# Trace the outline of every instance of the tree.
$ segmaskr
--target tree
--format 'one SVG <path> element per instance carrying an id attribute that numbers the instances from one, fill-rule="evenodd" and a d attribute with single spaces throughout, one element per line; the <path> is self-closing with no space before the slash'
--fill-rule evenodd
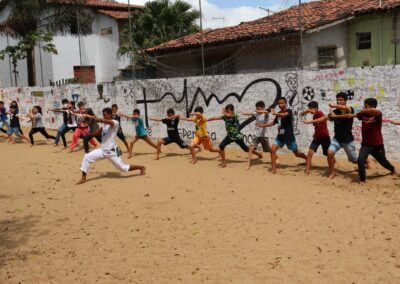
<path id="1" fill-rule="evenodd" d="M 64 34 L 68 34 L 77 33 L 85 35 L 91 31 L 92 16 L 83 8 L 87 0 L 14 0 L 10 1 L 4 0 L 0 1 L 8 2 L 10 6 L 10 13 L 6 21 L 0 23 L 0 31 L 19 39 L 23 42 L 29 42 L 28 49 L 23 49 L 26 54 L 29 86 L 34 86 L 36 83 L 34 50 L 39 38 L 34 36 L 37 31 L 36 35 Z M 17 51 L 12 51 L 13 48 L 8 48 L 7 54 L 15 54 L 19 56 Z"/>
<path id="2" fill-rule="evenodd" d="M 200 13 L 196 10 L 192 9 L 192 6 L 184 1 L 178 0 L 172 3 L 170 0 L 154 0 L 146 3 L 144 9 L 131 13 L 131 29 L 127 25 L 123 30 L 121 34 L 121 41 L 122 43 L 118 52 L 119 56 L 129 55 L 133 51 L 136 55 L 136 63 L 144 60 L 139 51 L 156 46 L 162 43 L 188 35 L 194 33 L 199 32 L 200 28 L 195 22 L 200 17 Z M 132 33 L 132 38 L 129 37 Z"/>
<path id="3" fill-rule="evenodd" d="M 26 59 L 30 51 L 35 47 L 36 43 L 39 43 L 39 48 L 46 52 L 50 53 L 57 54 L 57 51 L 54 44 L 52 43 L 53 39 L 53 35 L 51 33 L 35 31 L 28 34 L 21 40 L 20 40 L 16 46 L 9 46 L 5 49 L 0 52 L 0 60 L 4 60 L 7 54 L 11 59 L 12 64 L 13 68 L 12 72 L 14 73 L 14 77 L 16 86 L 18 85 L 17 82 L 18 75 L 17 66 L 18 61 L 21 60 Z"/>

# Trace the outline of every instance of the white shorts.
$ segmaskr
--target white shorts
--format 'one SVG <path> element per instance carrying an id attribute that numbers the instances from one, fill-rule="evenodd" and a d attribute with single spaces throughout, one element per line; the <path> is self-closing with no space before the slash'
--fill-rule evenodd
<path id="1" fill-rule="evenodd" d="M 90 165 L 100 160 L 107 159 L 113 163 L 115 167 L 124 172 L 128 172 L 130 168 L 130 165 L 125 164 L 119 156 L 115 155 L 106 155 L 103 151 L 102 149 L 97 149 L 89 153 L 84 156 L 80 170 L 85 173 L 89 173 L 88 172 Z"/>

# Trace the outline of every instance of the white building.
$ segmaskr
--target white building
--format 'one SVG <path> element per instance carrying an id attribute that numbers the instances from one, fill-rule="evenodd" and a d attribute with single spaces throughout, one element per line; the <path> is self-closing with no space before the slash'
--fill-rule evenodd
<path id="1" fill-rule="evenodd" d="M 117 52 L 119 48 L 120 34 L 123 28 L 128 22 L 128 5 L 111 1 L 93 0 L 89 0 L 86 6 L 88 10 L 93 16 L 92 29 L 92 33 L 86 36 L 70 35 L 66 36 L 56 35 L 53 42 L 56 46 L 58 55 L 45 53 L 38 48 L 35 49 L 35 77 L 36 85 L 41 86 L 49 86 L 51 81 L 55 83 L 75 78 L 80 78 L 84 83 L 105 82 L 110 82 L 119 74 L 119 70 L 126 66 L 127 62 L 117 56 Z M 4 61 L 0 61 L 0 87 L 5 87 L 16 86 L 10 61 L 7 57 Z M 17 80 L 18 86 L 28 86 L 27 65 L 26 60 L 21 60 L 18 64 L 18 76 Z M 10 7 L 5 0 L 0 1 L 0 23 L 6 20 L 10 11 Z M 17 43 L 17 39 L 11 38 L 4 35 L 0 35 L 0 50 Z M 141 9 L 141 6 L 131 5 L 131 9 Z"/>

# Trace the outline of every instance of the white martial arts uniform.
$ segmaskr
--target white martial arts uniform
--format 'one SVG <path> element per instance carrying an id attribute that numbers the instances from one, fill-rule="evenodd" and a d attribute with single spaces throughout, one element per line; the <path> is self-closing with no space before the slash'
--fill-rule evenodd
<path id="1" fill-rule="evenodd" d="M 115 142 L 115 138 L 119 128 L 119 124 L 117 120 L 113 120 L 114 124 L 112 127 L 107 124 L 103 124 L 102 139 L 102 145 L 100 149 L 97 149 L 85 155 L 82 162 L 81 168 L 81 172 L 88 173 L 90 165 L 97 161 L 101 160 L 106 159 L 110 160 L 114 165 L 117 168 L 121 171 L 125 171 L 125 172 L 129 171 L 130 167 L 129 165 L 123 163 L 122 159 L 118 156 L 117 151 L 117 146 Z"/>

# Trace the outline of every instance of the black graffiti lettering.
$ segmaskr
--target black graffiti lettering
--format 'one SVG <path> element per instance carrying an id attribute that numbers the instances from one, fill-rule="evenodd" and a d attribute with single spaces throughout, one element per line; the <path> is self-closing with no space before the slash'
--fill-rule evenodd
<path id="1" fill-rule="evenodd" d="M 214 99 L 218 104 L 222 104 L 230 98 L 234 97 L 240 103 L 251 87 L 257 84 L 265 82 L 270 82 L 275 86 L 276 92 L 276 96 L 273 102 L 270 107 L 274 108 L 277 104 L 278 99 L 282 96 L 282 90 L 278 82 L 271 78 L 261 78 L 253 81 L 246 86 L 243 91 L 239 94 L 235 92 L 231 92 L 221 99 L 217 95 L 212 92 L 208 97 L 200 87 L 197 88 L 193 96 L 191 103 L 189 104 L 188 94 L 187 79 L 184 79 L 184 84 L 183 89 L 182 96 L 177 98 L 174 94 L 170 92 L 166 92 L 160 99 L 147 99 L 146 88 L 143 88 L 143 99 L 136 102 L 138 105 L 143 103 L 145 110 L 145 118 L 146 126 L 149 127 L 148 118 L 148 104 L 160 103 L 167 98 L 171 98 L 177 104 L 185 102 L 186 117 L 188 117 L 193 110 L 199 97 L 202 97 L 207 108 L 211 103 Z"/>

